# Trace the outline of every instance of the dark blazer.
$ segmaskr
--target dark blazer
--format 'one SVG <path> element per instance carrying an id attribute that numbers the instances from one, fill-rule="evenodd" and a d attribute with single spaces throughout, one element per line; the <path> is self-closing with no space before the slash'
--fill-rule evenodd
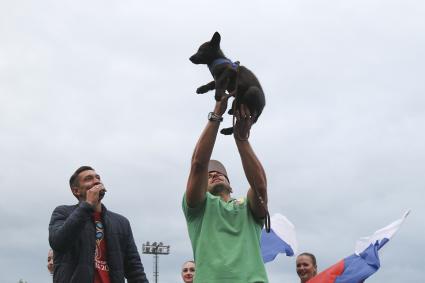
<path id="1" fill-rule="evenodd" d="M 53 281 L 56 283 L 93 283 L 94 279 L 95 235 L 95 227 L 92 219 L 93 209 L 87 202 L 80 202 L 79 204 L 71 206 L 62 205 L 56 208 L 52 214 L 49 226 L 49 243 L 54 252 L 54 270 Z M 148 283 L 132 233 L 129 221 L 125 217 L 113 212 L 109 211 L 102 205 L 102 221 L 104 225 L 104 232 L 107 245 L 107 259 L 111 283 L 124 283 L 126 277 L 129 283 Z"/>

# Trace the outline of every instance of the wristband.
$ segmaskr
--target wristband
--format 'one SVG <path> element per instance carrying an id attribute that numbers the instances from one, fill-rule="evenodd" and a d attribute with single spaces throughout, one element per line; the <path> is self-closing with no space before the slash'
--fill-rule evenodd
<path id="1" fill-rule="evenodd" d="M 220 116 L 213 112 L 210 112 L 208 115 L 208 120 L 210 121 L 221 122 L 223 121 L 223 117 Z"/>

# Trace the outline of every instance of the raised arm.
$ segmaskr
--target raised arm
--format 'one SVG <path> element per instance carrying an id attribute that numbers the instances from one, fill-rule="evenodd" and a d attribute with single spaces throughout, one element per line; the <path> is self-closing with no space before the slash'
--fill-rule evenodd
<path id="1" fill-rule="evenodd" d="M 200 204 L 205 200 L 208 182 L 208 165 L 214 146 L 219 127 L 220 122 L 216 121 L 208 121 L 208 122 L 201 135 L 196 145 L 192 158 L 190 171 L 186 191 L 186 199 L 188 206 L 193 208 Z M 221 117 L 226 110 L 227 104 L 228 96 L 223 96 L 221 100 L 216 103 L 213 113 Z"/>
<path id="2" fill-rule="evenodd" d="M 67 251 L 77 240 L 87 221 L 91 221 L 92 212 L 101 210 L 101 202 L 99 198 L 100 191 L 106 191 L 102 183 L 99 184 L 95 185 L 88 190 L 84 200 L 80 198 L 80 202 L 76 208 L 70 212 L 66 206 L 60 206 L 55 209 L 52 214 L 49 226 L 49 241 L 50 245 L 54 250 L 61 251 Z"/>
<path id="3" fill-rule="evenodd" d="M 247 196 L 250 208 L 254 216 L 259 219 L 264 218 L 266 214 L 267 198 L 267 181 L 265 172 L 261 163 L 255 154 L 248 140 L 249 132 L 255 117 L 251 116 L 249 109 L 245 106 L 241 104 L 241 108 L 236 113 L 236 117 L 237 121 L 235 125 L 235 133 L 234 135 L 237 147 L 239 152 L 246 177 L 250 185 Z M 260 197 L 265 202 L 261 205 Z M 246 137 L 243 139 L 240 137 Z"/>

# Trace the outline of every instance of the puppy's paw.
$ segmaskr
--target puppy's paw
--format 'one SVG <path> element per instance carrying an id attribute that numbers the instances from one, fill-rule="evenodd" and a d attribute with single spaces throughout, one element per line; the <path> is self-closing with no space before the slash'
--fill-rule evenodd
<path id="1" fill-rule="evenodd" d="M 206 86 L 204 85 L 202 86 L 198 88 L 197 88 L 196 92 L 197 94 L 201 94 L 205 93 L 209 91 L 209 88 Z"/>
<path id="2" fill-rule="evenodd" d="M 225 135 L 229 135 L 233 134 L 233 127 L 229 127 L 231 128 L 225 128 L 220 131 L 221 134 Z"/>

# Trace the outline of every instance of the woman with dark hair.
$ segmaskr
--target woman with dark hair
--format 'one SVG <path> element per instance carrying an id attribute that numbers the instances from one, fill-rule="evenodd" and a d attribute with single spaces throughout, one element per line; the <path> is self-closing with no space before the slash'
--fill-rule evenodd
<path id="1" fill-rule="evenodd" d="M 301 283 L 305 283 L 313 277 L 317 275 L 317 265 L 315 256 L 313 254 L 304 252 L 298 255 L 296 261 L 296 270 L 299 277 Z"/>
<path id="2" fill-rule="evenodd" d="M 195 262 L 193 261 L 187 261 L 183 264 L 182 268 L 181 275 L 184 283 L 193 283 L 194 278 L 195 274 Z"/>

